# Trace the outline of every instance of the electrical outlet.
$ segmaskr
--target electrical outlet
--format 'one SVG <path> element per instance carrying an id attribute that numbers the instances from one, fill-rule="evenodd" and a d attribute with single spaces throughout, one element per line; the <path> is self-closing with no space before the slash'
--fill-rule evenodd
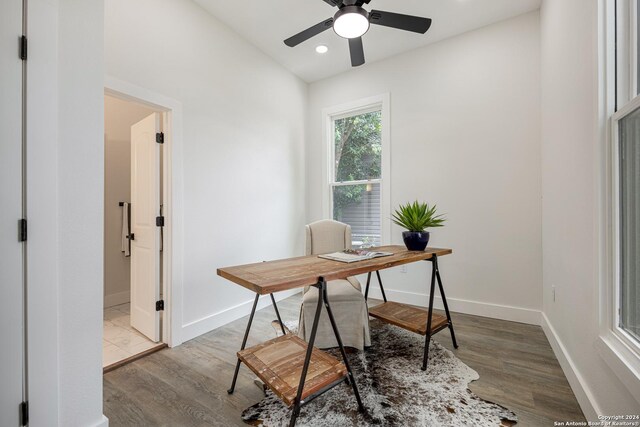
<path id="1" fill-rule="evenodd" d="M 552 287 L 552 297 L 554 303 L 556 300 L 556 288 L 554 284 Z"/>
<path id="2" fill-rule="evenodd" d="M 402 265 L 401 267 L 400 265 L 400 272 L 403 273 L 407 273 L 406 265 Z"/>

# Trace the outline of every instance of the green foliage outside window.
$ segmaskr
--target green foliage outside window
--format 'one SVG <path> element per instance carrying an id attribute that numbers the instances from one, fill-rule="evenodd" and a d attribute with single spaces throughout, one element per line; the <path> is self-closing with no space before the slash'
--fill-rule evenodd
<path id="1" fill-rule="evenodd" d="M 381 178 L 381 156 L 382 152 L 381 135 L 381 111 L 367 113 L 335 120 L 334 151 L 336 182 L 355 181 Z M 336 186 L 333 193 L 334 197 L 333 212 L 334 218 L 340 220 L 343 208 L 360 202 L 366 189 L 366 185 Z"/>

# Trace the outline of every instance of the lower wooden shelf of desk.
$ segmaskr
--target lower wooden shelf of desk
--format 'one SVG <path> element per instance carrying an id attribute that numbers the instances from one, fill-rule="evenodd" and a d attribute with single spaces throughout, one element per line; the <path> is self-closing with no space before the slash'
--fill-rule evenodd
<path id="1" fill-rule="evenodd" d="M 295 335 L 288 334 L 238 352 L 239 359 L 261 379 L 269 388 L 289 406 L 294 405 L 307 349 L 307 343 Z M 303 403 L 315 395 L 345 380 L 347 376 L 347 369 L 343 363 L 329 354 L 314 347 L 312 354 L 301 399 Z"/>
<path id="2" fill-rule="evenodd" d="M 405 304 L 394 302 L 385 302 L 369 309 L 369 315 L 391 324 L 421 335 L 426 336 L 428 311 Z M 435 313 L 432 315 L 431 334 L 432 335 L 449 326 L 447 317 Z"/>

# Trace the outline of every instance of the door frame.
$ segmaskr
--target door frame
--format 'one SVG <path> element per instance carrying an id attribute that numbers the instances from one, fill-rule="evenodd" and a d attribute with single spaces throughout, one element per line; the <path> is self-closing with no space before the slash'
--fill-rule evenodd
<path id="1" fill-rule="evenodd" d="M 183 183 L 182 104 L 176 100 L 110 76 L 105 76 L 104 93 L 113 97 L 142 104 L 156 110 L 161 114 L 162 128 L 164 135 L 164 145 L 162 171 L 162 194 L 165 222 L 163 231 L 162 272 L 162 293 L 165 307 L 162 324 L 162 341 L 172 347 L 182 344 L 182 332 L 183 266 Z"/>

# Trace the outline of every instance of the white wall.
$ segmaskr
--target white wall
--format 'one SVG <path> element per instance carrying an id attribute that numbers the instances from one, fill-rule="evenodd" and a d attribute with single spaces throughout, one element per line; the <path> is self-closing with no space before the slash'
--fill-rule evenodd
<path id="1" fill-rule="evenodd" d="M 539 323 L 541 304 L 541 239 L 539 25 L 539 12 L 533 12 L 361 68 L 311 85 L 307 151 L 308 221 L 319 219 L 322 214 L 322 124 L 321 109 L 381 93 L 391 93 L 391 208 L 416 198 L 437 204 L 448 220 L 444 228 L 433 230 L 430 246 L 452 247 L 455 253 L 440 260 L 448 299 L 453 310 L 533 323 Z M 406 275 L 393 270 L 382 274 L 388 291 L 395 299 L 427 304 L 428 268 L 424 264 L 409 265 Z M 402 244 L 401 228 L 391 227 L 391 243 Z"/>
<path id="2" fill-rule="evenodd" d="M 29 229 L 28 248 L 28 345 L 30 425 L 93 426 L 107 421 L 102 415 L 102 265 L 103 129 L 103 22 L 104 6 L 102 1 L 58 0 L 33 0 L 28 3 L 29 27 L 27 157 L 27 188 Z"/>
<path id="3" fill-rule="evenodd" d="M 0 390 L 0 425 L 19 425 L 18 405 L 23 401 L 22 373 L 24 365 L 23 338 L 24 329 L 23 294 L 23 244 L 16 237 L 16 220 L 22 217 L 22 188 L 20 184 L 22 173 L 21 109 L 22 101 L 22 62 L 16 54 L 16 35 L 22 32 L 22 8 L 20 2 L 4 3 L 0 17 L 0 91 L 3 95 L 0 99 L 0 156 L 0 197 L 2 205 L 0 212 L 0 283 L 2 283 L 2 297 L 0 301 L 0 335 L 2 342 L 0 349 L 0 376 L 2 383 Z"/>
<path id="4" fill-rule="evenodd" d="M 105 160 L 104 193 L 104 306 L 107 307 L 128 302 L 130 298 L 130 257 L 125 257 L 121 249 L 122 208 L 118 204 L 122 201 L 131 202 L 131 164 L 130 127 L 155 111 L 142 105 L 105 95 L 104 100 L 105 146 L 104 152 Z"/>
<path id="5" fill-rule="evenodd" d="M 189 339 L 249 312 L 251 293 L 216 276 L 216 268 L 231 265 L 302 254 L 305 199 L 304 150 L 307 86 L 256 48 L 249 44 L 191 1 L 114 0 L 106 3 L 105 53 L 106 73 L 110 76 L 177 100 L 183 106 L 183 129 L 184 187 L 173 190 L 183 192 L 184 242 L 183 258 L 182 339 Z"/>
<path id="6" fill-rule="evenodd" d="M 68 402 L 59 380 L 60 365 L 68 363 L 68 358 L 62 355 L 62 348 L 59 343 L 60 314 L 67 300 L 59 298 L 59 284 L 60 240 L 58 223 L 60 200 L 58 186 L 60 171 L 58 137 L 60 127 L 58 114 L 59 104 L 59 53 L 62 48 L 59 43 L 59 34 L 63 28 L 59 20 L 60 7 L 58 1 L 42 0 L 32 0 L 28 2 L 29 37 L 27 121 L 28 146 L 27 151 L 27 189 L 29 229 L 28 246 L 28 353 L 30 421 L 31 425 L 55 425 L 60 416 L 62 401 Z M 82 280 L 67 280 L 64 285 L 69 290 L 86 285 Z M 92 375 L 88 380 L 101 393 L 99 379 Z M 87 354 L 96 364 L 101 365 L 101 358 L 97 359 L 93 351 Z M 92 404 L 102 397 L 93 395 L 84 397 Z M 98 338 L 101 334 L 101 330 L 94 325 L 94 333 Z M 100 416 L 101 412 L 90 415 L 90 419 Z M 77 318 L 76 322 L 83 323 L 85 319 Z M 78 249 L 81 253 L 86 246 L 82 245 Z M 94 13 L 91 7 L 89 12 L 83 11 L 78 13 Z M 83 27 L 78 34 L 82 34 L 87 30 Z M 66 257 L 70 258 L 75 256 L 70 253 Z M 82 73 L 84 67 L 76 71 Z M 82 131 L 87 128 L 82 124 Z"/>
<path id="7" fill-rule="evenodd" d="M 543 304 L 545 316 L 544 327 L 585 414 L 592 419 L 598 414 L 606 415 L 636 413 L 640 410 L 637 402 L 595 351 L 594 344 L 598 337 L 598 290 L 599 264 L 598 249 L 601 245 L 597 227 L 602 218 L 598 218 L 599 204 L 598 194 L 599 176 L 597 167 L 602 161 L 602 123 L 598 115 L 599 97 L 597 0 L 546 0 L 541 8 L 542 118 L 543 253 Z M 555 302 L 551 291 L 555 285 Z"/>
<path id="8" fill-rule="evenodd" d="M 58 87 L 59 91 L 58 120 L 58 196 L 59 206 L 58 237 L 60 256 L 58 266 L 59 293 L 58 300 L 60 306 L 58 340 L 60 352 L 59 369 L 60 409 L 60 425 L 69 426 L 91 425 L 100 421 L 102 410 L 102 321 L 103 197 L 103 75 L 103 33 L 104 11 L 102 1 L 60 0 L 59 23 Z"/>

